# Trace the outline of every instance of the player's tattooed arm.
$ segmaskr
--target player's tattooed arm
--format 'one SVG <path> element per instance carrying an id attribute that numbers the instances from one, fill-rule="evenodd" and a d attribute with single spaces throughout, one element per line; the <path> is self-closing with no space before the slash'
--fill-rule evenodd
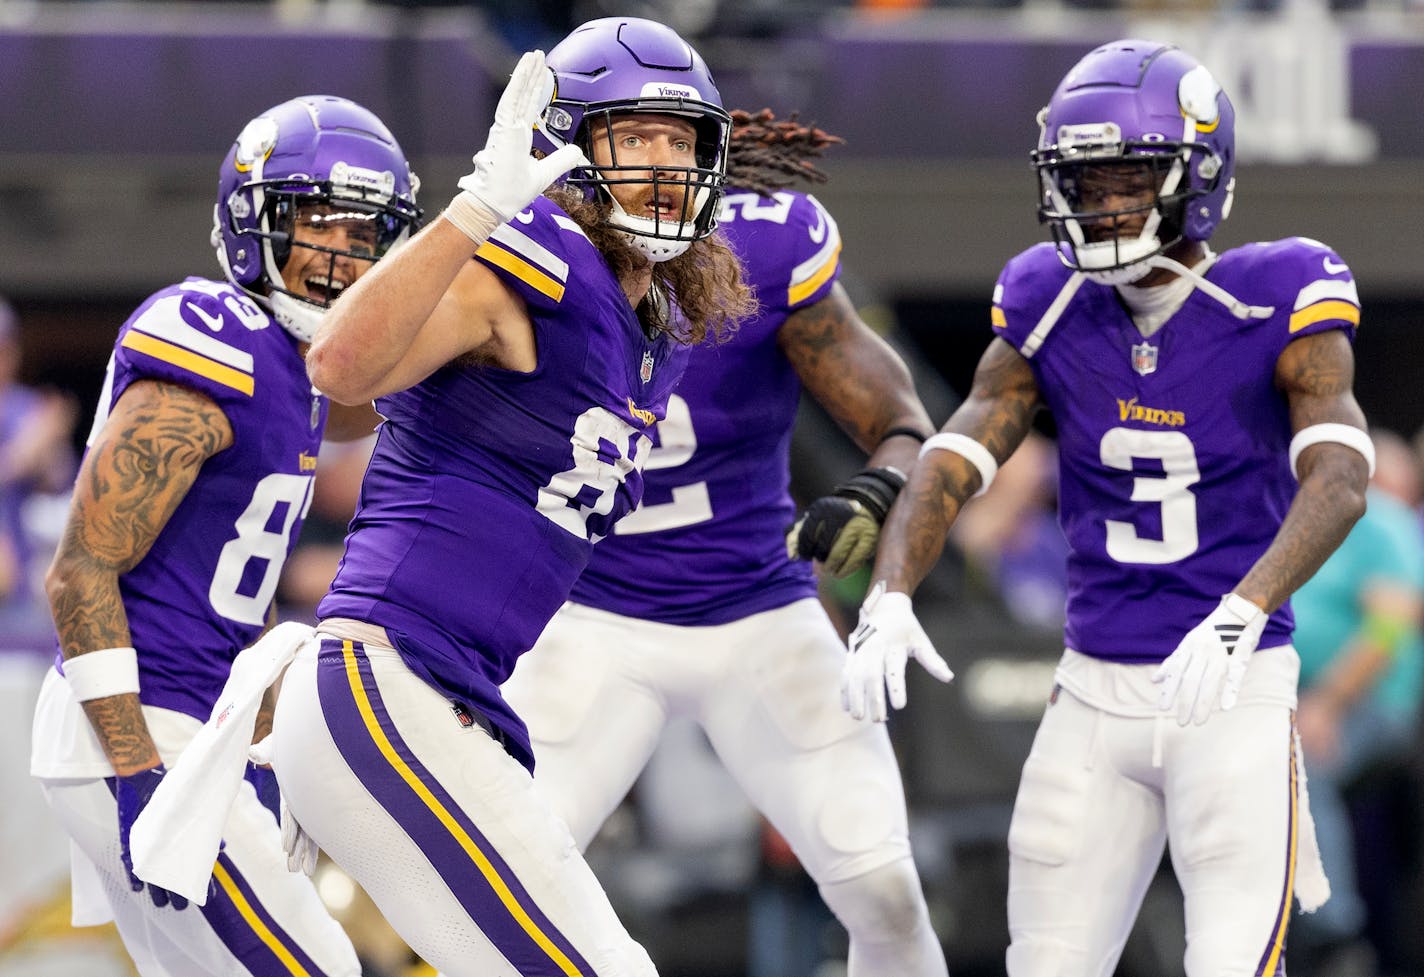
<path id="1" fill-rule="evenodd" d="M 233 443 L 232 429 L 224 413 L 205 395 L 178 385 L 145 379 L 127 389 L 112 410 L 87 455 L 78 476 L 64 533 L 45 583 L 65 659 L 96 650 L 130 645 L 132 641 L 119 587 L 120 576 L 141 562 L 194 482 L 204 461 Z M 125 694 L 87 701 L 83 706 L 117 774 L 126 775 L 155 765 L 159 759 L 142 716 L 137 695 Z"/>
<path id="2" fill-rule="evenodd" d="M 911 593 L 940 558 L 948 531 L 964 503 L 981 487 L 980 471 L 960 453 L 936 449 L 920 460 L 893 508 L 882 531 L 872 580 L 886 580 L 888 590 Z M 1027 435 L 1042 400 L 1029 363 L 1010 345 L 996 337 L 978 363 L 970 395 L 942 427 L 941 432 L 962 434 L 984 446 L 999 464 L 1003 464 Z"/>
<path id="3" fill-rule="evenodd" d="M 1270 612 L 1276 609 L 1313 574 L 1342 541 L 1364 510 L 1368 471 L 1366 459 L 1355 449 L 1335 442 L 1323 442 L 1304 449 L 1298 460 L 1299 489 L 1275 538 L 1235 591 Z M 1332 330 L 1299 338 L 1288 345 L 1276 364 L 1276 384 L 1288 398 L 1293 432 L 1318 424 L 1335 423 L 1366 429 L 1365 418 L 1353 394 L 1354 364 L 1350 344 L 1342 331 Z"/>
<path id="4" fill-rule="evenodd" d="M 794 312 L 778 331 L 778 345 L 796 370 L 806 390 L 871 459 L 871 465 L 891 465 L 907 472 L 914 464 L 918 443 L 912 438 L 895 438 L 883 444 L 886 432 L 902 427 L 930 435 L 934 427 L 916 394 L 908 368 L 892 347 L 863 322 L 843 287 L 838 282 L 824 299 Z"/>

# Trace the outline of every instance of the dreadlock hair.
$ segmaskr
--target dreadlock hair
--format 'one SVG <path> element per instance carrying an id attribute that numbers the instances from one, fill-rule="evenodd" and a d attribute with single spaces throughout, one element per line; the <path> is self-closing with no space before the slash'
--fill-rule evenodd
<path id="1" fill-rule="evenodd" d="M 693 242 L 681 256 L 653 264 L 653 287 L 636 311 L 646 326 L 672 335 L 676 340 L 691 345 L 701 344 L 711 335 L 718 344 L 731 337 L 741 319 L 749 318 L 758 308 L 750 288 L 743 280 L 741 263 L 720 233 Z M 582 230 L 620 280 L 646 264 L 647 259 L 625 239 L 624 233 L 608 223 L 609 204 L 587 198 L 581 190 L 558 183 L 545 192 Z M 669 297 L 681 313 L 680 320 L 671 320 L 666 301 L 659 302 L 659 295 Z"/>
<path id="2" fill-rule="evenodd" d="M 820 157 L 826 147 L 845 143 L 840 137 L 829 134 L 813 125 L 800 125 L 797 112 L 785 120 L 778 120 L 770 109 L 764 109 L 754 114 L 741 110 L 733 110 L 726 179 L 726 184 L 767 196 L 798 181 L 825 183 L 829 177 L 816 167 L 813 160 Z"/>

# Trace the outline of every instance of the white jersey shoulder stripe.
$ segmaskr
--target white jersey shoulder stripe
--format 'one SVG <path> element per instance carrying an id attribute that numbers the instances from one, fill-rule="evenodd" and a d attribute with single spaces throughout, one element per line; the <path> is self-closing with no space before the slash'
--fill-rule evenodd
<path id="1" fill-rule="evenodd" d="M 1308 284 L 1299 291 L 1293 307 L 1295 312 L 1318 302 L 1332 299 L 1345 301 L 1360 306 L 1355 280 L 1319 279 Z"/>
<path id="2" fill-rule="evenodd" d="M 792 272 L 788 290 L 789 304 L 794 305 L 816 291 L 834 271 L 842 246 L 837 224 L 831 216 L 815 198 L 808 195 L 807 199 L 817 211 L 818 223 L 811 231 L 812 240 L 822 239 L 823 243 L 815 254 L 795 267 Z"/>
<path id="3" fill-rule="evenodd" d="M 509 224 L 504 224 L 497 228 L 489 239 L 521 257 L 528 263 L 562 284 L 567 284 L 569 273 L 568 263 L 530 237 Z"/>
<path id="4" fill-rule="evenodd" d="M 250 375 L 254 369 L 253 356 L 195 328 L 184 320 L 180 310 L 183 296 L 171 295 L 158 300 L 130 325 L 130 333 L 137 331 Z"/>

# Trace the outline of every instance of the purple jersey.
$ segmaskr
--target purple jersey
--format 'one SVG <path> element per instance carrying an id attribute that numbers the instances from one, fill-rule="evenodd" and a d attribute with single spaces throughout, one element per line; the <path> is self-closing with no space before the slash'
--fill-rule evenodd
<path id="1" fill-rule="evenodd" d="M 743 322 L 728 343 L 698 347 L 657 431 L 657 444 L 647 464 L 643 504 L 600 543 L 571 597 L 574 601 L 623 615 L 678 625 L 717 625 L 816 594 L 810 563 L 787 559 L 783 535 L 796 516 L 788 490 L 790 441 L 801 388 L 796 372 L 778 347 L 777 332 L 790 314 L 825 297 L 838 277 L 841 242 L 834 221 L 812 196 L 783 191 L 767 199 L 753 193 L 730 193 L 718 220 L 742 262 L 760 307 L 757 317 Z"/>
<path id="2" fill-rule="evenodd" d="M 1228 249 L 1205 275 L 1241 302 L 1271 310 L 1269 316 L 1241 319 L 1201 288 L 1149 339 L 1141 337 L 1115 291 L 1062 267 L 1051 245 L 1038 245 L 1010 261 L 998 279 L 993 310 L 994 332 L 1026 356 L 1058 427 L 1060 458 L 1060 523 L 1071 546 L 1065 644 L 1086 655 L 1128 663 L 1159 663 L 1263 554 L 1278 531 L 1296 489 L 1287 458 L 1292 432 L 1287 402 L 1273 382 L 1277 358 L 1292 339 L 1326 330 L 1343 329 L 1353 340 L 1360 308 L 1351 272 L 1332 250 L 1312 240 L 1295 238 Z M 1272 615 L 1260 643 L 1263 648 L 1289 643 L 1293 622 L 1288 602 Z"/>
<path id="3" fill-rule="evenodd" d="M 668 397 L 687 361 L 687 348 L 663 334 L 649 341 L 606 261 L 570 218 L 544 197 L 493 234 L 475 255 L 524 299 L 534 328 L 540 362 L 531 374 L 482 365 L 450 364 L 412 388 L 378 400 L 377 408 L 384 417 L 340 568 L 317 616 L 354 618 L 383 626 L 409 666 L 457 699 L 480 710 L 505 733 L 513 752 L 529 765 L 528 733 L 497 692 L 519 655 L 531 647 L 586 565 L 594 543 L 639 502 L 644 487 L 640 470 L 649 452 L 649 431 L 665 413 Z"/>
<path id="4" fill-rule="evenodd" d="M 295 340 L 251 299 L 229 284 L 190 277 L 149 297 L 122 327 L 109 364 L 90 443 L 125 390 L 137 380 L 157 380 L 189 387 L 209 397 L 225 413 L 233 432 L 233 444 L 204 462 L 194 483 L 141 563 L 120 577 L 120 590 L 140 668 L 141 701 L 206 720 L 227 678 L 234 656 L 262 633 L 282 569 L 311 501 L 311 486 L 329 403 L 313 390 Z"/>

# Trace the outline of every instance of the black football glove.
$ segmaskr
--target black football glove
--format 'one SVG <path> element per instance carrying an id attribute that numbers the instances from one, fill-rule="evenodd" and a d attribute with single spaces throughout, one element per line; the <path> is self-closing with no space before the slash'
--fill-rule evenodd
<path id="1" fill-rule="evenodd" d="M 830 574 L 838 578 L 848 576 L 865 563 L 875 552 L 881 525 L 896 497 L 905 484 L 905 476 L 895 468 L 883 467 L 863 470 L 834 489 L 832 494 L 816 499 L 789 530 L 786 539 L 788 557 L 818 560 Z"/>

